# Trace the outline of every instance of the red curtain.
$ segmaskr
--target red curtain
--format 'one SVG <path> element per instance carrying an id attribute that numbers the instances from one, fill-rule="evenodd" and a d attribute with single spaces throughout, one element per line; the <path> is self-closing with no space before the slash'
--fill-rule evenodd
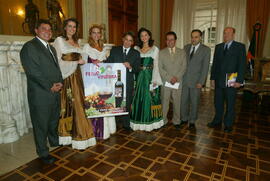
<path id="1" fill-rule="evenodd" d="M 256 56 L 258 57 L 262 57 L 263 49 L 264 44 L 267 31 L 268 21 L 270 13 L 270 0 L 247 0 L 247 27 L 249 39 L 251 40 L 253 31 L 253 25 L 257 23 L 258 21 L 261 25 L 262 23 L 258 45 L 258 51 Z"/>
<path id="2" fill-rule="evenodd" d="M 172 21 L 173 11 L 174 4 L 174 0 L 160 0 L 160 47 L 161 49 L 165 47 L 166 47 L 165 38 L 166 31 L 167 32 L 171 30 Z"/>

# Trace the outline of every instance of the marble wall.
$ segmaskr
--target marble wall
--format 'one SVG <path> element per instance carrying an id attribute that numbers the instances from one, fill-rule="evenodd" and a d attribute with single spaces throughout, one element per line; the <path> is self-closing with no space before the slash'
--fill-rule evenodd
<path id="1" fill-rule="evenodd" d="M 6 143 L 13 142 L 19 139 L 19 137 L 28 132 L 28 129 L 31 128 L 31 124 L 28 105 L 27 99 L 26 84 L 26 77 L 20 62 L 19 52 L 24 42 L 16 41 L 11 42 L 7 41 L 0 41 L 0 143 Z"/>

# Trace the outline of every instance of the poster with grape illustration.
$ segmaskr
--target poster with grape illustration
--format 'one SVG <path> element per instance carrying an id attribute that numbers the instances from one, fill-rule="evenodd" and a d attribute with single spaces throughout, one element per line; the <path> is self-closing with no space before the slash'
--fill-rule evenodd
<path id="1" fill-rule="evenodd" d="M 121 63 L 101 63 L 97 65 L 90 63 L 83 65 L 82 70 L 85 93 L 85 108 L 86 114 L 88 118 L 121 115 L 128 114 L 126 111 L 126 70 L 125 66 Z"/>

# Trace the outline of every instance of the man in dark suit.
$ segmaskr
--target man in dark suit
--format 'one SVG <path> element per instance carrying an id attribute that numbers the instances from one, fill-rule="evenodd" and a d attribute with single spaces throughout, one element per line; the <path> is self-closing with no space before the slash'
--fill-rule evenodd
<path id="1" fill-rule="evenodd" d="M 60 109 L 60 96 L 59 92 L 62 86 L 62 78 L 58 63 L 55 49 L 47 43 L 52 38 L 51 24 L 46 20 L 40 19 L 35 28 L 36 37 L 24 44 L 24 45 L 20 53 L 21 61 L 27 77 L 28 100 L 35 141 L 37 154 L 44 163 L 52 163 L 56 160 L 49 154 L 49 149 L 47 146 L 47 138 L 48 138 L 50 145 L 54 147 L 59 145 L 57 132 Z"/>
<path id="2" fill-rule="evenodd" d="M 122 38 L 123 42 L 123 46 L 117 46 L 112 48 L 110 52 L 110 56 L 108 58 L 107 62 L 110 63 L 123 63 L 127 69 L 126 78 L 126 106 L 127 112 L 131 113 L 130 112 L 133 95 L 134 87 L 134 75 L 140 71 L 140 53 L 132 47 L 131 46 L 133 45 L 134 41 L 134 36 L 132 32 L 126 32 L 123 36 Z M 122 125 L 126 130 L 130 130 L 130 115 L 125 115 L 127 116 L 119 116 L 117 119 L 118 125 L 120 121 L 121 123 L 122 121 Z"/>
<path id="3" fill-rule="evenodd" d="M 197 120 L 198 110 L 198 105 L 199 105 L 201 89 L 205 83 L 207 76 L 209 68 L 210 59 L 211 53 L 211 49 L 205 45 L 201 43 L 201 39 L 202 33 L 200 30 L 196 29 L 191 32 L 191 44 L 186 45 L 184 48 L 185 52 L 186 52 L 187 68 L 183 78 L 183 85 L 181 99 L 181 122 L 180 126 L 182 126 L 188 122 L 190 129 L 195 129 L 195 121 Z"/>
<path id="4" fill-rule="evenodd" d="M 234 41 L 235 29 L 231 27 L 227 27 L 224 30 L 223 38 L 224 36 L 224 42 L 220 44 L 216 45 L 214 55 L 213 63 L 211 73 L 211 81 L 212 87 L 215 87 L 215 116 L 212 122 L 208 123 L 208 127 L 213 128 L 221 125 L 223 119 L 224 109 L 224 102 L 228 103 L 227 104 L 227 108 L 224 119 L 224 123 L 225 127 L 224 132 L 231 132 L 233 123 L 235 116 L 234 105 L 235 105 L 237 89 L 243 84 L 244 78 L 244 74 L 246 66 L 246 56 L 245 45 L 241 43 Z M 229 73 L 237 73 L 237 77 L 235 82 L 230 87 L 227 85 L 226 76 Z"/>

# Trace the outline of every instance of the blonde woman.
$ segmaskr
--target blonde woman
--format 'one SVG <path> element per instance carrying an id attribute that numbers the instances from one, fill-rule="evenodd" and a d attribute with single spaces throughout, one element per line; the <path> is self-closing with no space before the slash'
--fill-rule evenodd
<path id="1" fill-rule="evenodd" d="M 107 50 L 105 49 L 102 34 L 103 36 L 103 27 L 100 25 L 95 24 L 90 27 L 89 32 L 89 37 L 88 44 L 85 44 L 83 48 L 85 55 L 84 59 L 88 60 L 88 63 L 101 63 L 106 60 L 106 54 Z M 92 123 L 94 127 L 94 130 L 96 138 L 101 139 L 106 139 L 110 137 L 110 134 L 112 134 L 116 132 L 116 130 L 115 117 L 106 117 L 102 118 L 92 118 Z"/>

